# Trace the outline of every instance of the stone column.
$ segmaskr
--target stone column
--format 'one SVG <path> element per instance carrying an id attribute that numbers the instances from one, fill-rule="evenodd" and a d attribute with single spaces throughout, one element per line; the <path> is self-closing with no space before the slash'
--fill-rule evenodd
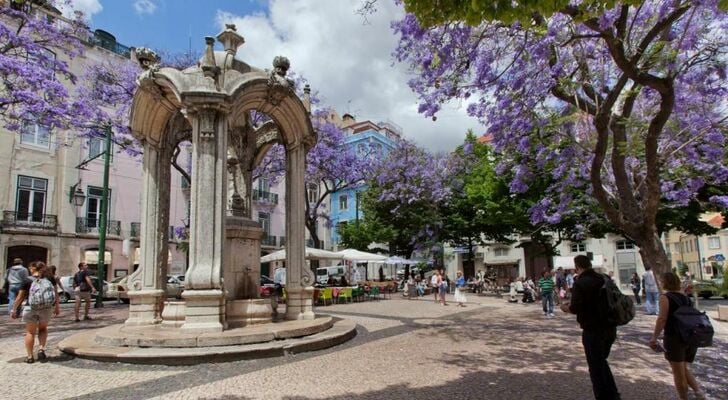
<path id="1" fill-rule="evenodd" d="M 287 298 L 286 319 L 314 319 L 315 315 L 313 311 L 313 275 L 305 262 L 305 203 L 306 199 L 305 188 L 305 150 L 303 144 L 299 144 L 287 149 L 286 202 L 286 234 L 287 238 L 286 249 L 286 284 Z"/>
<path id="2" fill-rule="evenodd" d="M 140 259 L 139 268 L 128 278 L 129 297 L 130 301 L 129 316 L 125 324 L 131 326 L 158 324 L 162 319 L 161 315 L 166 283 L 168 256 L 169 199 L 170 193 L 170 149 L 163 145 L 159 147 L 147 141 L 144 144 L 143 167 L 143 185 L 141 215 L 140 250 Z"/>
<path id="3" fill-rule="evenodd" d="M 190 265 L 186 275 L 185 290 L 182 295 L 186 302 L 186 315 L 183 330 L 199 332 L 211 332 L 223 330 L 224 320 L 224 297 L 222 289 L 221 273 L 224 262 L 225 222 L 225 213 L 227 189 L 227 126 L 226 115 L 218 109 L 202 106 L 188 109 L 188 118 L 192 127 L 192 169 L 190 231 L 189 253 Z"/>

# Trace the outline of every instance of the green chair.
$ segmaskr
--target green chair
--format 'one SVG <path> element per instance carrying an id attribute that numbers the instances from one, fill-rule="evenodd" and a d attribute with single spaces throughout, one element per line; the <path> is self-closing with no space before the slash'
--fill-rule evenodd
<path id="1" fill-rule="evenodd" d="M 353 302 L 352 289 L 353 288 L 344 288 L 339 291 L 337 302 L 338 304 L 339 300 L 343 300 L 346 302 Z"/>
<path id="2" fill-rule="evenodd" d="M 352 288 L 352 300 L 357 299 L 361 300 L 364 296 L 364 289 L 360 287 L 354 287 L 356 288 Z"/>
<path id="3" fill-rule="evenodd" d="M 332 289 L 330 288 L 325 288 L 320 292 L 318 300 L 322 302 L 325 306 L 326 304 L 327 299 L 331 305 L 332 303 L 333 305 L 333 296 Z"/>
<path id="4" fill-rule="evenodd" d="M 370 300 L 374 299 L 379 300 L 380 290 L 381 289 L 377 286 L 374 286 L 370 288 L 368 296 L 369 300 Z"/>

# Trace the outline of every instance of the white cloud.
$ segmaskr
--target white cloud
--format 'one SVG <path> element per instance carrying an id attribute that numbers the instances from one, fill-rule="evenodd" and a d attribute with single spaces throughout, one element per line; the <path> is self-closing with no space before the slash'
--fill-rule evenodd
<path id="1" fill-rule="evenodd" d="M 150 15 L 154 13 L 157 7 L 156 3 L 152 0 L 137 0 L 133 3 L 133 7 L 136 13 L 139 15 L 147 14 Z"/>
<path id="2" fill-rule="evenodd" d="M 222 30 L 225 23 L 235 23 L 239 34 L 245 37 L 246 43 L 238 50 L 237 57 L 257 67 L 270 68 L 275 55 L 285 55 L 291 60 L 291 68 L 308 79 L 313 89 L 318 90 L 325 104 L 333 106 L 341 113 L 349 112 L 359 120 L 391 121 L 403 127 L 404 135 L 417 143 L 434 151 L 452 149 L 462 142 L 466 130 L 471 127 L 477 133 L 482 133 L 483 129 L 476 120 L 466 115 L 465 105 L 450 103 L 438 115 L 436 123 L 417 113 L 417 96 L 407 87 L 408 76 L 404 65 L 394 64 L 391 55 L 398 41 L 390 27 L 391 21 L 402 17 L 403 11 L 389 2 L 377 2 L 378 12 L 368 18 L 368 24 L 355 12 L 361 4 L 361 0 L 272 0 L 268 13 L 240 16 L 228 11 L 218 11 L 216 21 Z"/>
<path id="3" fill-rule="evenodd" d="M 73 17 L 74 11 L 79 11 L 83 13 L 85 20 L 90 21 L 94 14 L 101 12 L 103 8 L 99 1 L 100 0 L 72 0 L 68 6 L 64 3 L 59 3 L 59 7 L 64 16 L 69 17 Z"/>

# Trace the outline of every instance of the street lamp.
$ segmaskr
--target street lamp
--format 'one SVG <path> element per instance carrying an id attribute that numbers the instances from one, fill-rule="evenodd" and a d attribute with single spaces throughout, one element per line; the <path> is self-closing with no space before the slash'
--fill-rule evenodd
<path id="1" fill-rule="evenodd" d="M 78 182 L 70 187 L 69 196 L 69 202 L 77 207 L 83 206 L 85 201 L 86 197 Z"/>

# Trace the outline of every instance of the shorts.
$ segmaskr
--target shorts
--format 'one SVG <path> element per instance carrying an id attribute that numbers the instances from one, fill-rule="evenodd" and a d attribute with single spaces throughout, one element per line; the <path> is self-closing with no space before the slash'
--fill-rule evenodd
<path id="1" fill-rule="evenodd" d="M 91 300 L 91 292 L 89 291 L 75 291 L 75 299 L 77 302 L 81 300 L 82 299 L 90 302 Z"/>
<path id="2" fill-rule="evenodd" d="M 691 363 L 694 361 L 697 351 L 697 347 L 690 346 L 686 343 L 677 335 L 664 335 L 663 343 L 665 350 L 665 357 L 668 361 L 675 362 L 686 362 Z"/>
<path id="3" fill-rule="evenodd" d="M 28 306 L 23 308 L 22 320 L 26 323 L 30 323 L 39 324 L 43 323 L 47 324 L 50 320 L 52 315 L 53 309 L 52 307 L 48 308 L 33 310 Z"/>

